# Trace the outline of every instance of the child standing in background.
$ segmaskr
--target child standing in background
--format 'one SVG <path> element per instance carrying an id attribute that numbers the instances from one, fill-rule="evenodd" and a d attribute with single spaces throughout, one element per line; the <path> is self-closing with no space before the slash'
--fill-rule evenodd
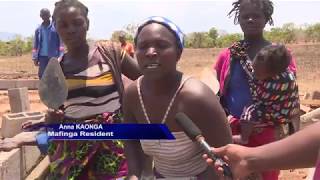
<path id="1" fill-rule="evenodd" d="M 41 17 L 43 21 L 41 25 L 35 30 L 33 46 L 32 53 L 32 59 L 34 63 L 35 66 L 39 66 L 38 74 L 39 78 L 41 78 L 48 63 L 51 57 L 59 57 L 63 54 L 64 50 L 64 47 L 62 42 L 54 26 L 53 22 L 49 21 L 51 16 L 49 9 L 43 8 L 40 12 L 40 17 Z"/>

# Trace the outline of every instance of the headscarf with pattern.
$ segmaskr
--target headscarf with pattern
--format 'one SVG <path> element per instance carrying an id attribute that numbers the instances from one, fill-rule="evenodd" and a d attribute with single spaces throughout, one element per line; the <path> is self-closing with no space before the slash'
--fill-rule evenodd
<path id="1" fill-rule="evenodd" d="M 137 38 L 142 29 L 147 25 L 153 23 L 157 23 L 163 25 L 175 35 L 177 42 L 177 44 L 181 51 L 181 53 L 184 47 L 184 34 L 178 26 L 170 20 L 164 17 L 158 16 L 151 16 L 146 19 L 139 25 L 138 29 L 134 38 L 134 42 L 136 46 L 137 42 Z"/>

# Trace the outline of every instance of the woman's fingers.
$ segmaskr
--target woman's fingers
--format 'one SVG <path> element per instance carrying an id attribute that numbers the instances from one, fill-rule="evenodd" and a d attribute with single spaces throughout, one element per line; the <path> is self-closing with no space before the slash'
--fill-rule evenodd
<path id="1" fill-rule="evenodd" d="M 32 122 L 30 121 L 28 121 L 22 124 L 22 129 L 26 129 L 30 127 L 32 124 Z"/>
<path id="2" fill-rule="evenodd" d="M 48 108 L 47 113 L 45 117 L 46 122 L 51 123 L 59 123 L 63 120 L 64 116 L 64 112 L 61 110 L 57 110 L 49 109 Z"/>
<path id="3" fill-rule="evenodd" d="M 27 129 L 36 128 L 41 125 L 43 125 L 45 121 L 45 117 L 42 118 L 38 120 L 29 120 L 23 123 L 22 125 L 22 129 L 26 130 Z"/>
<path id="4" fill-rule="evenodd" d="M 57 113 L 55 114 L 62 115 L 65 113 L 61 110 L 56 110 L 55 112 Z"/>
<path id="5" fill-rule="evenodd" d="M 211 149 L 213 153 L 219 156 L 220 157 L 222 157 L 226 155 L 227 151 L 228 145 L 225 146 L 217 148 L 213 148 Z"/>
<path id="6" fill-rule="evenodd" d="M 204 154 L 203 157 L 209 165 L 211 165 L 215 170 L 217 174 L 221 177 L 225 176 L 224 175 L 223 172 L 224 172 L 223 168 L 222 168 L 220 163 L 216 162 L 212 162 L 214 161 L 210 158 L 208 158 L 207 154 Z"/>

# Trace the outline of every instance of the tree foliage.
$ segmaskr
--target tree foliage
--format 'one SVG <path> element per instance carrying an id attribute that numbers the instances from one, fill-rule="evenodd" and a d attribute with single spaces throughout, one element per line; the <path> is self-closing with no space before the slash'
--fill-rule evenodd
<path id="1" fill-rule="evenodd" d="M 320 42 L 320 22 L 312 25 L 305 24 L 297 27 L 294 23 L 287 23 L 282 25 L 282 27 L 274 27 L 269 30 L 264 32 L 264 35 L 266 39 L 272 42 L 281 43 L 298 43 L 302 42 L 306 43 L 311 42 L 315 43 L 316 42 Z M 187 34 L 186 39 L 186 47 L 193 48 L 201 48 L 222 47 L 226 47 L 230 46 L 233 42 L 237 41 L 243 38 L 242 33 L 220 33 L 225 31 L 219 31 L 213 27 L 207 32 L 195 32 Z"/>
<path id="2" fill-rule="evenodd" d="M 306 37 L 308 41 L 316 42 L 320 42 L 320 23 L 317 23 L 311 26 L 308 26 L 305 31 L 306 31 Z"/>
<path id="3" fill-rule="evenodd" d="M 116 41 L 118 41 L 118 38 L 121 32 L 125 33 L 126 37 L 126 40 L 132 43 L 133 41 L 134 36 L 138 28 L 138 24 L 132 23 L 127 25 L 126 25 L 120 30 L 115 31 L 112 33 L 111 40 Z"/>
<path id="4" fill-rule="evenodd" d="M 221 36 L 217 39 L 217 47 L 227 47 L 231 45 L 233 44 L 231 43 L 233 43 L 242 39 L 243 39 L 243 38 L 242 34 L 238 33 L 233 33 L 235 34 L 229 34 Z"/>
<path id="5" fill-rule="evenodd" d="M 16 36 L 13 40 L 8 41 L 4 42 L 5 41 L 0 41 L 0 55 L 5 56 L 21 56 L 22 54 L 31 52 L 32 48 L 33 37 L 29 37 L 24 39 L 20 36 Z"/>
<path id="6" fill-rule="evenodd" d="M 118 41 L 119 36 L 122 32 L 122 30 L 116 30 L 118 31 L 114 31 L 111 36 L 111 40 L 114 41 Z"/>
<path id="7" fill-rule="evenodd" d="M 126 36 L 127 40 L 133 42 L 133 39 L 137 30 L 139 26 L 140 25 L 136 23 L 133 23 L 129 24 L 125 26 L 124 26 L 123 30 L 126 32 Z"/>
<path id="8" fill-rule="evenodd" d="M 320 23 L 309 25 L 310 24 L 305 24 L 298 26 L 293 23 L 287 23 L 279 27 L 274 27 L 269 30 L 264 32 L 264 35 L 266 39 L 272 42 L 287 43 L 320 43 Z M 237 41 L 243 38 L 242 33 L 227 33 L 223 30 L 219 30 L 213 27 L 206 32 L 194 32 L 190 33 L 185 36 L 185 47 L 190 48 L 205 48 L 222 47 L 226 47 L 230 46 L 233 42 Z M 13 40 L 7 41 L 0 41 L 0 56 L 18 56 L 24 53 L 31 53 L 32 47 L 33 37 L 22 38 L 21 36 L 16 36 Z M 114 31 L 112 35 L 111 40 L 118 41 L 119 34 L 125 31 L 127 40 L 132 42 L 138 27 L 138 24 L 133 23 L 124 26 L 121 30 Z"/>

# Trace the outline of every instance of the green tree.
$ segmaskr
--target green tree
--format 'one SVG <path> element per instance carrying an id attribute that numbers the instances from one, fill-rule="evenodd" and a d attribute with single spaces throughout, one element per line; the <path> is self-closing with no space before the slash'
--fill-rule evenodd
<path id="1" fill-rule="evenodd" d="M 205 48 L 214 47 L 214 40 L 210 37 L 208 32 L 195 32 L 188 34 L 186 37 L 186 47 L 193 48 Z"/>
<path id="2" fill-rule="evenodd" d="M 118 31 L 113 31 L 111 38 L 112 41 L 118 41 L 119 35 L 124 31 L 120 30 L 116 30 Z"/>
<path id="3" fill-rule="evenodd" d="M 31 37 L 27 37 L 25 40 L 25 43 L 22 50 L 24 52 L 22 53 L 27 53 L 31 51 L 32 49 L 33 42 L 34 38 L 32 35 Z"/>
<path id="4" fill-rule="evenodd" d="M 314 35 L 316 41 L 319 42 L 320 42 L 320 23 L 317 23 L 313 25 Z"/>
<path id="5" fill-rule="evenodd" d="M 31 37 L 23 38 L 22 36 L 18 35 L 13 39 L 11 40 L 6 42 L 0 41 L 0 55 L 5 56 L 20 56 L 25 53 L 30 53 L 32 49 L 32 47 L 33 37 Z"/>
<path id="6" fill-rule="evenodd" d="M 267 32 L 263 33 L 265 34 L 265 38 L 270 41 L 272 42 L 283 43 L 284 43 L 283 37 L 283 33 L 282 29 L 277 27 L 278 28 L 271 28 L 271 30 Z"/>
<path id="7" fill-rule="evenodd" d="M 125 33 L 126 39 L 127 41 L 132 42 L 133 42 L 133 36 L 132 36 L 124 31 L 122 30 L 117 30 L 119 31 L 115 31 L 112 33 L 111 40 L 114 41 L 120 41 L 118 39 L 120 34 L 123 33 Z"/>
<path id="8" fill-rule="evenodd" d="M 265 31 L 264 34 L 267 40 L 274 42 L 281 43 L 292 43 L 297 42 L 298 36 L 300 37 L 304 37 L 303 33 L 301 30 L 301 28 L 297 28 L 294 23 L 287 23 L 282 26 L 283 27 L 277 27 L 273 28 L 272 27 L 270 31 Z"/>
<path id="9" fill-rule="evenodd" d="M 227 47 L 231 45 L 235 42 L 240 40 L 243 39 L 243 35 L 240 33 L 232 33 L 234 34 L 229 34 L 218 37 L 217 42 L 217 47 Z"/>
<path id="10" fill-rule="evenodd" d="M 308 41 L 316 42 L 320 42 L 320 23 L 316 23 L 316 24 L 308 26 L 305 31 Z"/>
<path id="11" fill-rule="evenodd" d="M 133 42 L 133 37 L 134 37 L 137 30 L 139 26 L 140 25 L 136 23 L 133 23 L 129 24 L 123 27 L 123 29 L 126 33 L 126 38 L 129 42 Z"/>
<path id="12" fill-rule="evenodd" d="M 210 38 L 212 42 L 212 45 L 215 46 L 216 44 L 216 43 L 218 36 L 218 32 L 216 28 L 212 27 L 209 31 L 208 35 Z"/>
<path id="13" fill-rule="evenodd" d="M 282 36 L 284 43 L 292 43 L 296 41 L 296 35 L 295 37 L 296 33 L 295 33 L 296 31 L 295 24 L 293 23 L 287 23 L 282 26 Z"/>
<path id="14" fill-rule="evenodd" d="M 8 42 L 9 50 L 8 48 L 9 52 L 8 51 L 9 55 L 14 56 L 21 56 L 23 52 L 22 51 L 23 48 L 25 43 L 20 35 L 17 35 L 14 39 Z"/>

